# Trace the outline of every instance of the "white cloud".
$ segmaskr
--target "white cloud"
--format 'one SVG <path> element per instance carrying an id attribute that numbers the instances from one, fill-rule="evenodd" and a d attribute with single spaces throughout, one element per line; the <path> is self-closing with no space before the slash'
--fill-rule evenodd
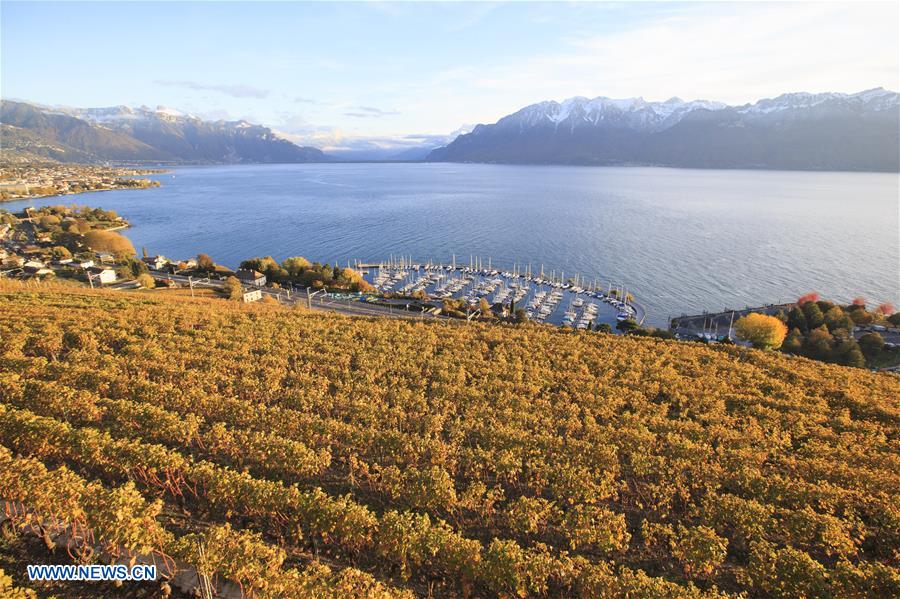
<path id="1" fill-rule="evenodd" d="M 898 36 L 898 3 L 863 4 L 835 3 L 802 4 L 788 3 L 731 4 L 723 5 L 690 5 L 679 11 L 608 35 L 585 34 L 570 37 L 561 49 L 506 64 L 493 63 L 475 68 L 463 66 L 438 72 L 431 82 L 433 97 L 446 97 L 437 89 L 447 89 L 456 110 L 472 109 L 473 113 L 457 113 L 456 118 L 491 122 L 526 105 L 548 99 L 561 99 L 577 95 L 621 97 L 643 96 L 651 100 L 664 100 L 674 95 L 688 99 L 701 98 L 741 104 L 791 91 L 832 91 L 853 92 L 879 86 L 897 90 L 900 47 Z"/>
<path id="2" fill-rule="evenodd" d="M 362 118 L 378 118 L 386 116 L 393 116 L 401 114 L 396 110 L 384 110 L 376 107 L 364 106 L 354 106 L 349 112 L 345 112 L 344 115 L 347 116 Z"/>
<path id="3" fill-rule="evenodd" d="M 208 90 L 215 91 L 236 98 L 257 98 L 261 99 L 266 98 L 269 94 L 269 90 L 260 89 L 250 85 L 242 84 L 225 85 L 215 84 L 205 84 L 194 81 L 184 80 L 159 80 L 155 82 L 160 85 L 201 91 Z"/>

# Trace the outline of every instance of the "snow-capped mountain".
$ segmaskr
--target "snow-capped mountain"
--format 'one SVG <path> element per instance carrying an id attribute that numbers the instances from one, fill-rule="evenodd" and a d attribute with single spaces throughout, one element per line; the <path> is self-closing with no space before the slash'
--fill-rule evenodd
<path id="1" fill-rule="evenodd" d="M 87 155 L 98 161 L 221 163 L 317 162 L 330 160 L 317 148 L 298 146 L 278 136 L 269 128 L 242 121 L 209 121 L 162 106 L 156 108 L 119 106 L 100 108 L 85 108 L 49 107 L 3 100 L 0 120 L 5 124 L 25 129 L 72 150 L 68 155 L 83 157 Z"/>
<path id="2" fill-rule="evenodd" d="M 895 109 L 900 105 L 900 94 L 881 88 L 876 88 L 853 94 L 831 93 L 821 93 L 815 94 L 804 92 L 784 94 L 775 98 L 760 100 L 754 104 L 748 104 L 737 108 L 738 112 L 746 114 L 767 114 L 781 112 L 789 110 L 806 110 L 818 107 L 845 108 L 853 108 L 857 110 L 877 111 Z"/>
<path id="3" fill-rule="evenodd" d="M 549 101 L 529 106 L 509 116 L 502 118 L 496 125 L 500 127 L 517 128 L 521 131 L 538 126 L 552 126 L 556 129 L 572 129 L 583 126 L 594 127 L 603 126 L 628 128 L 640 131 L 650 131 L 662 129 L 677 123 L 683 116 L 693 110 L 700 109 L 714 110 L 725 108 L 725 104 L 700 100 L 685 102 L 678 98 L 672 98 L 664 102 L 647 102 L 643 98 L 613 99 L 605 97 L 590 99 L 582 97 L 574 97 L 561 102 Z"/>
<path id="4" fill-rule="evenodd" d="M 790 93 L 738 107 L 705 100 L 684 101 L 676 97 L 662 102 L 649 102 L 641 98 L 618 99 L 574 97 L 561 102 L 549 101 L 528 106 L 490 125 L 477 125 L 470 134 L 457 137 L 452 143 L 429 154 L 428 160 L 524 163 L 614 164 L 651 164 L 675 166 L 811 169 L 900 170 L 898 127 L 900 112 L 900 94 L 879 88 L 853 94 L 831 93 Z"/>

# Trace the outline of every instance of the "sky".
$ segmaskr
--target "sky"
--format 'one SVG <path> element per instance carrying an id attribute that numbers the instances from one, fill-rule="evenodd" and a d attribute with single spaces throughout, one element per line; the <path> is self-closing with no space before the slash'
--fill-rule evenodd
<path id="1" fill-rule="evenodd" d="M 897 91 L 900 66 L 900 3 L 830 2 L 808 3 L 756 2 L 727 3 L 399 2 L 252 2 L 3 2 L 0 6 L 0 89 L 3 98 L 80 107 L 127 105 L 167 106 L 208 119 L 244 120 L 267 125 L 296 142 L 334 150 L 434 143 L 466 126 L 492 122 L 529 104 L 578 96 L 704 99 L 740 104 L 789 92 L 856 92 L 878 86 Z"/>

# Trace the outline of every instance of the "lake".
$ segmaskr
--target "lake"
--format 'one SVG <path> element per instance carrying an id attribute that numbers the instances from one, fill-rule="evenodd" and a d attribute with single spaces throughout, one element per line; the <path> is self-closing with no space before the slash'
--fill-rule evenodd
<path id="1" fill-rule="evenodd" d="M 848 301 L 860 294 L 873 302 L 900 300 L 900 237 L 898 233 L 898 174 L 452 164 L 312 164 L 308 165 L 248 165 L 180 168 L 156 177 L 163 186 L 148 190 L 118 190 L 0 205 L 14 211 L 28 205 L 78 203 L 116 210 L 134 225 L 125 232 L 137 248 L 181 259 L 204 252 L 231 268 L 245 258 L 269 254 L 280 260 L 293 254 L 324 262 L 380 261 L 394 254 L 421 260 L 468 263 L 471 255 L 497 266 L 541 269 L 625 286 L 647 310 L 649 324 L 664 326 L 670 316 L 792 300 L 813 289 L 829 299 Z"/>

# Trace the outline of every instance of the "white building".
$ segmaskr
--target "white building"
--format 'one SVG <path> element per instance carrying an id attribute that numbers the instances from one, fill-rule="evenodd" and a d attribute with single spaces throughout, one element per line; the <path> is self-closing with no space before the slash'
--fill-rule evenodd
<path id="1" fill-rule="evenodd" d="M 248 303 L 261 300 L 262 298 L 262 291 L 259 289 L 255 289 L 253 290 L 245 291 L 242 296 L 242 300 L 244 303 Z"/>
<path id="2" fill-rule="evenodd" d="M 117 277 L 114 270 L 110 268 L 96 267 L 87 268 L 87 275 L 94 283 L 105 284 L 115 283 Z"/>

